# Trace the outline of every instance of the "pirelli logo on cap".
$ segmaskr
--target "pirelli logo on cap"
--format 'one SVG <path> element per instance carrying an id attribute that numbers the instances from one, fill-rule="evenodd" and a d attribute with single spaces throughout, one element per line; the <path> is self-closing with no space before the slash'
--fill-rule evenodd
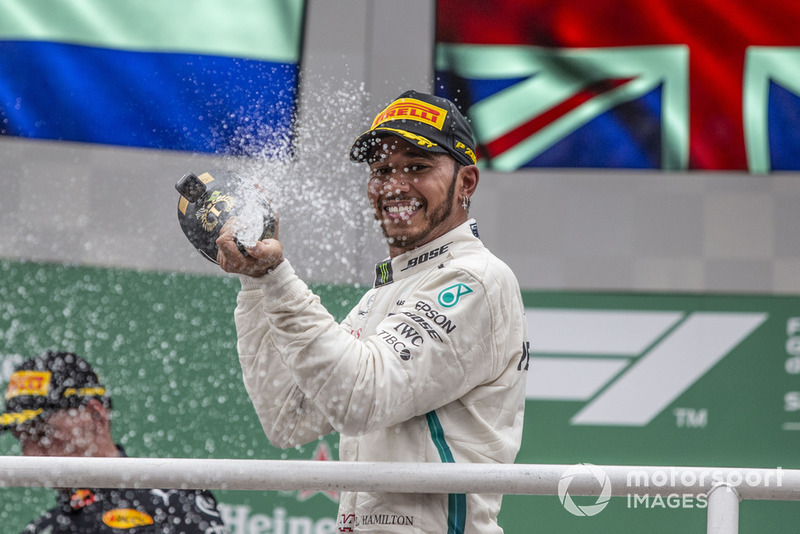
<path id="1" fill-rule="evenodd" d="M 63 397 L 69 397 L 73 396 L 86 397 L 101 396 L 105 395 L 105 387 L 85 387 L 83 388 L 66 388 L 63 393 Z"/>
<path id="2" fill-rule="evenodd" d="M 46 371 L 16 371 L 10 378 L 5 397 L 6 400 L 14 397 L 31 395 L 34 396 L 47 396 L 51 380 L 51 373 Z"/>
<path id="3" fill-rule="evenodd" d="M 427 103 L 417 99 L 407 98 L 403 98 L 392 103 L 375 117 L 370 130 L 374 129 L 381 124 L 391 121 L 398 120 L 411 120 L 424 123 L 434 127 L 439 130 L 442 130 L 447 114 L 447 110 Z"/>
<path id="4" fill-rule="evenodd" d="M 34 410 L 23 410 L 19 412 L 9 412 L 0 414 L 0 426 L 6 427 L 8 426 L 22 424 L 27 422 L 33 419 L 45 411 L 41 408 Z"/>
<path id="5" fill-rule="evenodd" d="M 469 157 L 473 164 L 477 164 L 477 158 L 473 150 L 468 147 L 459 140 L 456 144 L 456 149 L 460 150 L 464 153 Z"/>

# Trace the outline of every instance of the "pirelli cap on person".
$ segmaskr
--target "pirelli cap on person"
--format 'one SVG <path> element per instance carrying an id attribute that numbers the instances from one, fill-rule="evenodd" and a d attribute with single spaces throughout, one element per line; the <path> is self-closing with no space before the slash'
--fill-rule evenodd
<path id="1" fill-rule="evenodd" d="M 369 130 L 358 137 L 350 149 L 350 160 L 362 162 L 370 160 L 374 147 L 380 144 L 383 138 L 390 135 L 398 136 L 431 152 L 450 154 L 455 160 L 464 165 L 476 165 L 475 143 L 471 129 L 466 119 L 452 102 L 444 98 L 411 90 L 404 93 L 392 102 L 376 116 Z"/>
<path id="2" fill-rule="evenodd" d="M 56 411 L 77 407 L 95 397 L 110 409 L 111 402 L 93 369 L 84 359 L 70 352 L 50 352 L 22 362 L 10 377 L 5 396 L 5 410 L 0 416 L 0 431 L 8 430 L 20 425 L 29 423 L 45 417 Z"/>

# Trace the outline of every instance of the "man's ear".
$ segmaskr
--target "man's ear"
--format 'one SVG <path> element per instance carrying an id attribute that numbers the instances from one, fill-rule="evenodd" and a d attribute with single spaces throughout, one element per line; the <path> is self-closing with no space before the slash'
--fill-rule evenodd
<path id="1" fill-rule="evenodd" d="M 85 408 L 90 415 L 93 422 L 98 423 L 106 427 L 110 426 L 109 417 L 110 415 L 107 409 L 99 399 L 91 399 L 85 404 Z"/>
<path id="2" fill-rule="evenodd" d="M 467 165 L 469 166 L 462 167 L 459 172 L 462 181 L 460 194 L 469 197 L 473 195 L 477 187 L 479 179 L 479 170 L 477 166 L 473 165 Z"/>

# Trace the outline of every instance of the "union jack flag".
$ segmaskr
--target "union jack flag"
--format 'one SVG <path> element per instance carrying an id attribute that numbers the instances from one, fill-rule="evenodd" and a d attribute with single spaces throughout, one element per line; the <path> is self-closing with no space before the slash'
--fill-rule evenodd
<path id="1" fill-rule="evenodd" d="M 574 0 L 569 2 L 554 0 L 438 0 L 437 7 L 436 56 L 437 94 L 453 99 L 472 121 L 482 166 L 507 172 L 526 167 L 574 167 L 682 170 L 747 170 L 758 174 L 775 170 L 800 170 L 800 31 L 800 2 L 789 0 L 755 3 L 750 0 Z"/>

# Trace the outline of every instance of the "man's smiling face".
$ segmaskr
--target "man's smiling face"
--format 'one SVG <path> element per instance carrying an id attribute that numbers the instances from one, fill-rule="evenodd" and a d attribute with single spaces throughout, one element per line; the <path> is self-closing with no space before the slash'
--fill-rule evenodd
<path id="1" fill-rule="evenodd" d="M 368 187 L 368 196 L 387 239 L 392 257 L 430 242 L 467 220 L 466 210 L 461 207 L 456 195 L 461 182 L 458 164 L 449 155 L 428 152 L 398 137 L 388 135 L 375 150 L 370 161 L 370 177 Z"/>

